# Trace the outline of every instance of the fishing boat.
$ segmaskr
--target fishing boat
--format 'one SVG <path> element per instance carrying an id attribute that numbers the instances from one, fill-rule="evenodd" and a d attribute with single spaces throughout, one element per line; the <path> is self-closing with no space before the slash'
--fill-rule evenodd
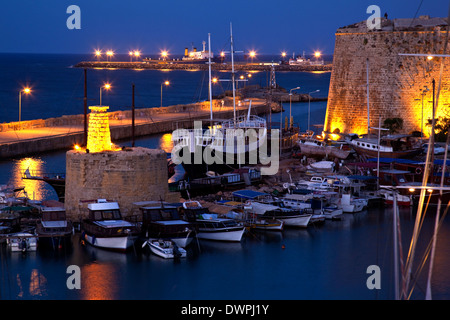
<path id="1" fill-rule="evenodd" d="M 71 243 L 71 237 L 74 232 L 74 230 L 72 222 L 66 218 L 66 212 L 64 207 L 50 207 L 44 206 L 40 208 L 41 218 L 37 223 L 35 232 L 39 239 L 39 244 L 46 247 L 59 248 L 66 246 Z"/>
<path id="2" fill-rule="evenodd" d="M 177 246 L 177 245 L 174 241 L 168 240 L 158 239 L 156 240 L 148 240 L 143 243 L 142 247 L 145 247 L 147 245 L 154 254 L 166 259 L 185 258 L 187 254 L 186 250 Z"/>
<path id="3" fill-rule="evenodd" d="M 125 251 L 133 245 L 138 236 L 138 230 L 136 226 L 127 221 L 123 220 L 119 207 L 118 202 L 108 202 L 103 199 L 99 199 L 98 202 L 88 204 L 89 213 L 88 218 L 83 220 L 81 226 L 83 240 L 96 247 L 120 251 Z"/>
<path id="4" fill-rule="evenodd" d="M 377 138 L 368 138 L 368 137 L 351 140 L 351 144 L 357 154 L 367 157 L 374 157 L 399 158 L 408 158 L 419 154 L 423 151 L 419 140 L 411 135 L 403 134 L 398 134 L 396 135 L 388 135 L 380 137 L 380 144 Z"/>
<path id="5" fill-rule="evenodd" d="M 242 239 L 246 228 L 240 223 L 233 219 L 225 218 L 219 218 L 217 214 L 212 214 L 208 209 L 203 207 L 198 201 L 185 201 L 182 205 L 181 211 L 187 221 L 191 222 L 195 227 L 197 239 L 236 242 L 240 242 Z"/>
<path id="6" fill-rule="evenodd" d="M 347 159 L 351 152 L 352 151 L 344 149 L 343 144 L 338 147 L 334 145 L 328 144 L 327 142 L 311 137 L 302 137 L 296 142 L 299 149 L 297 152 L 303 155 L 325 157 L 330 158 Z"/>
<path id="7" fill-rule="evenodd" d="M 363 211 L 368 205 L 368 200 L 363 198 L 356 198 L 349 194 L 342 194 L 340 198 L 337 203 L 338 207 L 342 209 L 344 213 L 354 213 Z"/>
<path id="8" fill-rule="evenodd" d="M 162 203 L 156 203 L 155 201 L 154 205 L 148 204 L 146 206 L 138 208 L 140 209 L 142 215 L 142 219 L 141 236 L 142 236 L 149 241 L 161 239 L 166 240 L 171 240 L 179 247 L 186 248 L 191 242 L 194 235 L 194 228 L 192 224 L 180 218 L 177 207 Z"/>
<path id="9" fill-rule="evenodd" d="M 285 227 L 297 227 L 304 228 L 308 226 L 312 217 L 312 214 L 305 214 L 303 210 L 293 209 L 288 208 L 277 205 L 270 204 L 257 202 L 258 201 L 248 200 L 246 205 L 252 213 L 259 215 L 260 219 L 273 220 L 278 220 L 283 221 Z"/>

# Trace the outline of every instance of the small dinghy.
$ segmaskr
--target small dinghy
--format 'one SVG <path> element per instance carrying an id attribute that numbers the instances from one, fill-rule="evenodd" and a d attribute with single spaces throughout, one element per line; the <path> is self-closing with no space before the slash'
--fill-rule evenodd
<path id="1" fill-rule="evenodd" d="M 161 239 L 157 240 L 148 240 L 143 243 L 142 247 L 145 247 L 145 245 L 148 245 L 151 251 L 155 254 L 163 258 L 168 259 L 178 258 L 182 258 L 186 257 L 186 250 L 182 248 L 177 246 L 176 243 L 170 240 L 164 240 Z"/>

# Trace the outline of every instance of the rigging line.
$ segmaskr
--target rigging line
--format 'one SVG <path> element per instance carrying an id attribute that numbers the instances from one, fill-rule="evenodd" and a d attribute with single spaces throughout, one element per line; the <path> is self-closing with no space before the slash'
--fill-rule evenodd
<path id="1" fill-rule="evenodd" d="M 414 279 L 415 279 L 410 292 L 408 296 L 408 300 L 412 294 L 415 284 L 416 286 L 418 276 L 424 267 L 429 255 L 432 248 L 433 242 L 435 236 L 434 234 L 428 245 L 425 251 L 425 253 L 422 259 L 420 266 L 414 275 Z M 440 220 L 437 229 L 437 232 L 443 224 L 445 217 L 447 214 L 450 207 L 450 200 Z M 437 233 L 436 231 L 436 235 L 437 237 Z"/>
<path id="2" fill-rule="evenodd" d="M 421 7 L 423 2 L 423 0 L 421 0 L 421 1 L 412 20 L 410 25 L 409 28 L 411 28 L 411 27 L 414 22 Z"/>

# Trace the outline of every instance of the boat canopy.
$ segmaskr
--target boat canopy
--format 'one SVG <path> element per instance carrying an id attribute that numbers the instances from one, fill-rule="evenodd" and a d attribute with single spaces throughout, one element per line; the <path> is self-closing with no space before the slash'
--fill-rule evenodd
<path id="1" fill-rule="evenodd" d="M 244 199 L 254 199 L 261 196 L 266 196 L 270 194 L 251 190 L 247 190 L 243 189 L 244 190 L 239 190 L 232 193 L 233 196 Z"/>

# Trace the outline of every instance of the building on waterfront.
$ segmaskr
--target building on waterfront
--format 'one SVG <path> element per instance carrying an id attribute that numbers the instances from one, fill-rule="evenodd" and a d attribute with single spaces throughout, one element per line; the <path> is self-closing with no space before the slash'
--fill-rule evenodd
<path id="1" fill-rule="evenodd" d="M 424 136 L 429 136 L 430 128 L 426 125 L 432 116 L 433 86 L 433 78 L 435 82 L 435 91 L 437 95 L 439 85 L 441 64 L 444 60 L 438 104 L 436 106 L 436 117 L 448 115 L 448 105 L 450 101 L 450 69 L 449 58 L 425 56 L 406 56 L 401 54 L 444 54 L 447 35 L 447 18 L 431 18 L 427 16 L 421 16 L 415 19 L 381 19 L 381 28 L 369 30 L 365 21 L 339 28 L 336 33 L 335 46 L 326 117 L 324 128 L 326 132 L 356 133 L 361 134 L 367 133 L 369 127 L 377 127 L 380 116 L 382 122 L 388 118 L 403 118 L 403 132 L 408 133 L 423 130 Z"/>

